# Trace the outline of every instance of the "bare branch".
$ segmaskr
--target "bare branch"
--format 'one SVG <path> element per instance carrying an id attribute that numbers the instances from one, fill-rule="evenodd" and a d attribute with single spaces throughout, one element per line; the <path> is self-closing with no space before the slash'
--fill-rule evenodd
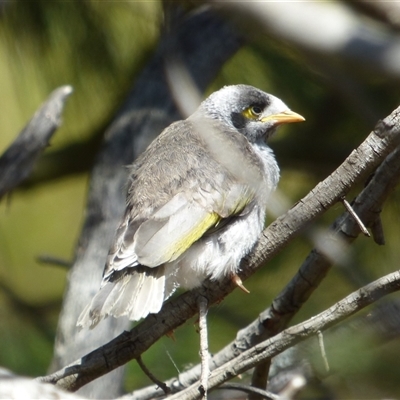
<path id="1" fill-rule="evenodd" d="M 200 385 L 198 389 L 201 394 L 203 399 L 207 400 L 208 382 L 208 378 L 210 371 L 209 366 L 210 360 L 208 341 L 208 335 L 207 318 L 208 306 L 207 301 L 203 296 L 198 298 L 199 318 L 200 349 L 201 368 Z"/>
<path id="2" fill-rule="evenodd" d="M 59 257 L 47 254 L 42 254 L 37 256 L 36 260 L 40 263 L 44 264 L 51 265 L 68 269 L 72 267 L 72 262 L 68 260 L 59 258 Z"/>
<path id="3" fill-rule="evenodd" d="M 348 212 L 353 218 L 357 223 L 360 229 L 365 236 L 370 237 L 370 235 L 367 229 L 360 218 L 358 216 L 354 211 L 351 206 L 349 202 L 344 198 L 342 198 L 342 202 Z"/>
<path id="4" fill-rule="evenodd" d="M 263 399 L 272 400 L 279 400 L 282 398 L 281 397 L 272 393 L 268 391 L 262 390 L 258 388 L 252 386 L 231 382 L 233 383 L 225 383 L 218 387 L 218 389 L 230 389 L 238 391 L 242 391 L 249 394 L 250 395 L 254 394 L 258 396 Z"/>
<path id="5" fill-rule="evenodd" d="M 389 294 L 400 290 L 400 271 L 395 272 L 387 275 L 354 292 L 328 309 L 306 321 L 288 328 L 274 337 L 254 346 L 219 368 L 212 372 L 209 379 L 209 389 L 219 386 L 224 382 L 246 371 L 261 362 L 278 354 L 311 336 L 315 335 L 320 331 L 328 329 L 376 301 Z M 197 389 L 198 384 L 196 383 L 188 388 L 168 398 L 172 400 L 178 399 L 181 400 L 193 400 L 201 398 Z"/>
<path id="6" fill-rule="evenodd" d="M 166 395 L 170 394 L 170 390 L 168 386 L 163 382 L 156 378 L 146 366 L 143 361 L 141 357 L 138 357 L 136 360 L 138 364 L 147 377 L 160 388 L 161 388 Z"/>
<path id="7" fill-rule="evenodd" d="M 253 253 L 244 261 L 242 277 L 248 277 L 262 265 L 276 254 L 306 226 L 330 207 L 349 191 L 353 184 L 377 167 L 394 148 L 399 143 L 400 129 L 400 107 L 384 120 L 379 122 L 376 128 L 358 148 L 352 152 L 342 165 L 283 216 L 279 218 L 265 230 Z M 229 279 L 223 282 L 206 282 L 203 287 L 184 294 L 166 303 L 158 315 L 151 315 L 129 332 L 125 332 L 110 342 L 54 374 L 41 378 L 43 381 L 55 383 L 69 390 L 75 390 L 94 379 L 139 356 L 161 337 L 183 323 L 197 313 L 197 300 L 199 295 L 206 297 L 210 305 L 219 301 L 234 289 L 235 285 Z M 285 323 L 285 317 L 277 323 L 281 326 Z M 361 215 L 358 209 L 354 207 L 356 212 Z M 308 293 L 313 291 L 307 286 Z"/>
<path id="8" fill-rule="evenodd" d="M 62 86 L 51 93 L 49 97 L 46 101 L 34 115 L 15 141 L 4 153 L 0 158 L 0 198 L 6 193 L 14 188 L 29 175 L 38 157 L 48 144 L 50 139 L 61 123 L 61 117 L 67 98 L 72 92 L 72 86 Z"/>
<path id="9" fill-rule="evenodd" d="M 325 347 L 323 333 L 320 331 L 317 332 L 317 333 L 321 355 L 323 359 L 326 372 L 329 372 L 330 370 L 329 362 L 327 357 Z"/>

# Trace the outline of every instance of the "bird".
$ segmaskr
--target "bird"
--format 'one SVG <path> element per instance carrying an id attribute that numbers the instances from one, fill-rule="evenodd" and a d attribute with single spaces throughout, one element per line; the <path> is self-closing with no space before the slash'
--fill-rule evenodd
<path id="1" fill-rule="evenodd" d="M 163 130 L 129 168 L 125 211 L 108 254 L 100 288 L 78 318 L 77 326 L 93 329 L 103 318 L 127 316 L 133 322 L 159 312 L 164 302 L 180 287 L 188 290 L 201 286 L 206 279 L 215 280 L 232 279 L 241 289 L 246 290 L 238 275 L 241 261 L 254 247 L 264 227 L 269 197 L 279 183 L 280 171 L 273 152 L 266 142 L 281 124 L 305 121 L 304 117 L 290 110 L 281 99 L 249 85 L 226 85 L 203 100 L 196 111 L 186 119 L 175 122 Z"/>

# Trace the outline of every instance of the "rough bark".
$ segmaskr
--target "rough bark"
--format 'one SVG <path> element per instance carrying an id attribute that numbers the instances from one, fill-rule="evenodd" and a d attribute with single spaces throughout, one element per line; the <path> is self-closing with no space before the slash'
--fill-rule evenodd
<path id="1" fill-rule="evenodd" d="M 72 87 L 68 86 L 64 86 L 55 90 L 38 110 L 10 147 L 6 150 L 0 158 L 0 199 L 8 192 L 13 189 L 29 176 L 38 158 L 42 152 L 47 147 L 52 136 L 60 125 L 62 120 L 61 117 L 67 99 L 72 92 Z"/>

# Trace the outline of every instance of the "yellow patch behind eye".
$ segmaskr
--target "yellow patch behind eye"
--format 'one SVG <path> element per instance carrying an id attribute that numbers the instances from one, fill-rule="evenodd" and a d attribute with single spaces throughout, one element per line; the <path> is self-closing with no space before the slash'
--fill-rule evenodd
<path id="1" fill-rule="evenodd" d="M 250 107 L 242 111 L 242 115 L 247 119 L 256 120 L 260 116 L 253 112 L 253 107 Z"/>

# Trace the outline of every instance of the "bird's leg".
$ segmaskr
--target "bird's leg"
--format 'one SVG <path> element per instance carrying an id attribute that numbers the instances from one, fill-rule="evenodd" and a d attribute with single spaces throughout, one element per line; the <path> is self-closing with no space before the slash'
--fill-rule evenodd
<path id="1" fill-rule="evenodd" d="M 198 300 L 199 316 L 199 323 L 200 345 L 201 372 L 200 381 L 200 385 L 199 390 L 201 394 L 203 399 L 207 399 L 208 382 L 209 372 L 209 359 L 208 342 L 207 323 L 207 319 L 208 303 L 206 297 L 200 296 Z"/>
<path id="2" fill-rule="evenodd" d="M 235 273 L 232 273 L 231 275 L 231 279 L 235 285 L 239 287 L 241 290 L 248 294 L 251 292 L 244 286 L 242 281 L 240 277 Z"/>

